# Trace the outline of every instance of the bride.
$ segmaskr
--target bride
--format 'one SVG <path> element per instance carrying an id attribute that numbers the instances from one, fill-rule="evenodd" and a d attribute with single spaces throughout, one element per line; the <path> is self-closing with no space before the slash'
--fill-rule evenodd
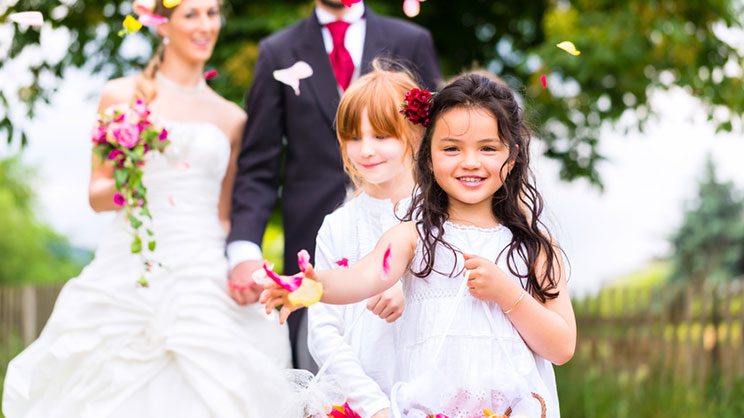
<path id="1" fill-rule="evenodd" d="M 139 98 L 148 101 L 150 109 L 169 132 L 171 143 L 163 153 L 149 153 L 143 178 L 153 219 L 152 226 L 158 245 L 152 258 L 164 264 L 148 273 L 149 288 L 135 284 L 142 273 L 142 259 L 130 252 L 131 230 L 121 210 L 104 234 L 93 261 L 62 289 L 52 315 L 38 340 L 9 363 L 3 395 L 3 413 L 8 417 L 235 417 L 266 418 L 274 415 L 287 393 L 281 370 L 291 364 L 287 330 L 256 305 L 240 306 L 229 297 L 227 285 L 228 266 L 224 254 L 225 238 L 229 228 L 231 193 L 246 114 L 236 105 L 227 101 L 208 88 L 203 78 L 205 62 L 210 58 L 221 26 L 219 0 L 186 0 L 167 10 L 159 0 L 153 13 L 170 17 L 168 22 L 157 26 L 163 42 L 142 75 L 109 81 L 101 94 L 99 112 L 116 105 L 127 105 Z M 94 157 L 90 186 L 90 204 L 97 212 L 119 209 L 114 203 L 113 168 Z"/>

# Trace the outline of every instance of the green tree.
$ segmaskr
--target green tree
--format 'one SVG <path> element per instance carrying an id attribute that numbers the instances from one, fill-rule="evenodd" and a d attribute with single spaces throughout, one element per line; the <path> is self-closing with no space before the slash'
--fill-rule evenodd
<path id="1" fill-rule="evenodd" d="M 55 233 L 48 227 L 39 223 L 32 214 L 32 194 L 28 185 L 30 172 L 19 164 L 18 157 L 0 160 L 0 238 L 0 253 L 2 257 L 0 264 L 0 285 L 27 283 L 58 282 L 76 276 L 84 263 L 91 258 L 87 252 L 72 248 L 64 238 Z"/>
<path id="2" fill-rule="evenodd" d="M 602 124 L 617 124 L 622 115 L 634 115 L 635 126 L 641 129 L 655 112 L 649 101 L 649 92 L 678 86 L 697 96 L 710 116 L 721 130 L 741 129 L 744 110 L 741 64 L 743 55 L 715 35 L 714 26 L 742 28 L 742 2 L 738 0 L 675 1 L 671 0 L 537 0 L 514 2 L 487 0 L 430 0 L 422 3 L 420 15 L 411 20 L 431 29 L 445 75 L 452 75 L 475 64 L 487 67 L 523 94 L 539 137 L 547 144 L 545 154 L 562 164 L 561 176 L 568 180 L 583 178 L 601 186 L 597 163 L 603 159 L 599 151 L 599 134 Z M 29 69 L 32 81 L 16 92 L 0 86 L 0 103 L 7 105 L 10 96 L 24 103 L 31 118 L 38 103 L 50 100 L 55 83 L 39 83 L 43 77 L 61 78 L 68 67 L 82 67 L 114 77 L 145 64 L 142 57 L 124 57 L 119 53 L 123 40 L 116 35 L 124 16 L 132 10 L 128 0 L 69 0 L 61 3 L 54 0 L 18 0 L 14 5 L 0 6 L 0 22 L 11 12 L 39 9 L 53 28 L 63 28 L 70 36 L 69 52 L 58 62 L 34 62 Z M 251 81 L 251 71 L 258 52 L 258 39 L 305 16 L 312 8 L 311 0 L 262 0 L 240 1 L 225 1 L 226 23 L 211 64 L 222 75 L 214 81 L 214 87 L 229 99 L 240 102 Z M 38 28 L 16 28 L 9 50 L 11 60 L 40 42 Z M 401 0 L 367 0 L 367 4 L 379 12 L 402 17 Z M 13 132 L 19 118 L 5 113 L 0 120 L 0 131 L 7 132 L 9 140 L 27 141 L 23 132 Z M 554 46 L 564 40 L 573 41 L 582 53 L 575 58 Z M 547 74 L 548 88 L 542 89 L 540 77 Z M 144 30 L 139 36 L 153 37 Z"/>
<path id="3" fill-rule="evenodd" d="M 680 228 L 673 236 L 671 241 L 674 246 L 672 279 L 699 283 L 706 280 L 730 280 L 744 274 L 744 199 L 737 192 L 733 183 L 719 181 L 716 177 L 715 168 L 712 158 L 708 156 L 704 178 L 699 184 L 697 197 L 685 214 Z"/>

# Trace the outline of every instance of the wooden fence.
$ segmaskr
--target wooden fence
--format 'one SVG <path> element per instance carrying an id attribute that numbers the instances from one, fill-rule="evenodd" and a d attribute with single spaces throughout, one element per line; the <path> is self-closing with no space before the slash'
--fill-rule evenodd
<path id="1" fill-rule="evenodd" d="M 664 379 L 684 379 L 688 384 L 701 385 L 713 381 L 728 385 L 744 377 L 744 286 L 740 280 L 726 283 L 693 286 L 670 284 L 650 289 L 605 289 L 596 296 L 574 301 L 579 335 L 576 355 L 585 357 L 604 372 L 616 374 L 627 379 L 659 378 Z M 61 286 L 13 287 L 0 288 L 0 341 L 5 348 L 11 338 L 20 338 L 22 344 L 27 345 L 36 338 L 50 315 Z"/>
<path id="2" fill-rule="evenodd" d="M 10 349 L 10 340 L 20 338 L 20 343 L 24 346 L 28 345 L 38 336 L 51 313 L 58 294 L 61 289 L 61 285 L 39 286 L 0 287 L 0 349 Z"/>
<path id="3" fill-rule="evenodd" d="M 579 335 L 576 355 L 588 358 L 591 364 L 598 365 L 604 373 L 611 373 L 625 379 L 682 379 L 689 385 L 719 384 L 729 386 L 744 376 L 744 349 L 742 343 L 742 327 L 744 323 L 744 287 L 740 280 L 726 283 L 698 285 L 667 284 L 653 289 L 632 289 L 622 288 L 603 290 L 599 295 L 574 302 Z"/>

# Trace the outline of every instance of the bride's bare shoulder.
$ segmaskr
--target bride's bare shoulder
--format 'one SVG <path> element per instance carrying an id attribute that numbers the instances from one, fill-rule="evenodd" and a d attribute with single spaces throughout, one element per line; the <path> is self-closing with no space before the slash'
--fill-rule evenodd
<path id="1" fill-rule="evenodd" d="M 232 141 L 241 141 L 243 129 L 247 119 L 245 111 L 239 106 L 233 102 L 226 99 L 213 92 L 212 100 L 215 102 L 215 110 L 219 110 L 216 114 L 219 119 L 219 124 L 228 134 Z"/>
<path id="2" fill-rule="evenodd" d="M 127 77 L 112 79 L 107 82 L 102 90 L 99 105 L 99 111 L 114 105 L 125 104 L 129 104 L 134 96 L 137 76 L 130 76 L 132 77 Z"/>

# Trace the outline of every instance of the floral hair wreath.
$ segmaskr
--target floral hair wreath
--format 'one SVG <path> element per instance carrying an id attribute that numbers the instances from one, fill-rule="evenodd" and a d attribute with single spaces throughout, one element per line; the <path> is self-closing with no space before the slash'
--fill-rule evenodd
<path id="1" fill-rule="evenodd" d="M 426 90 L 416 88 L 412 88 L 406 95 L 400 113 L 402 114 L 414 124 L 426 127 L 430 124 L 429 114 L 430 108 L 433 102 L 433 98 L 436 92 L 433 93 Z"/>

